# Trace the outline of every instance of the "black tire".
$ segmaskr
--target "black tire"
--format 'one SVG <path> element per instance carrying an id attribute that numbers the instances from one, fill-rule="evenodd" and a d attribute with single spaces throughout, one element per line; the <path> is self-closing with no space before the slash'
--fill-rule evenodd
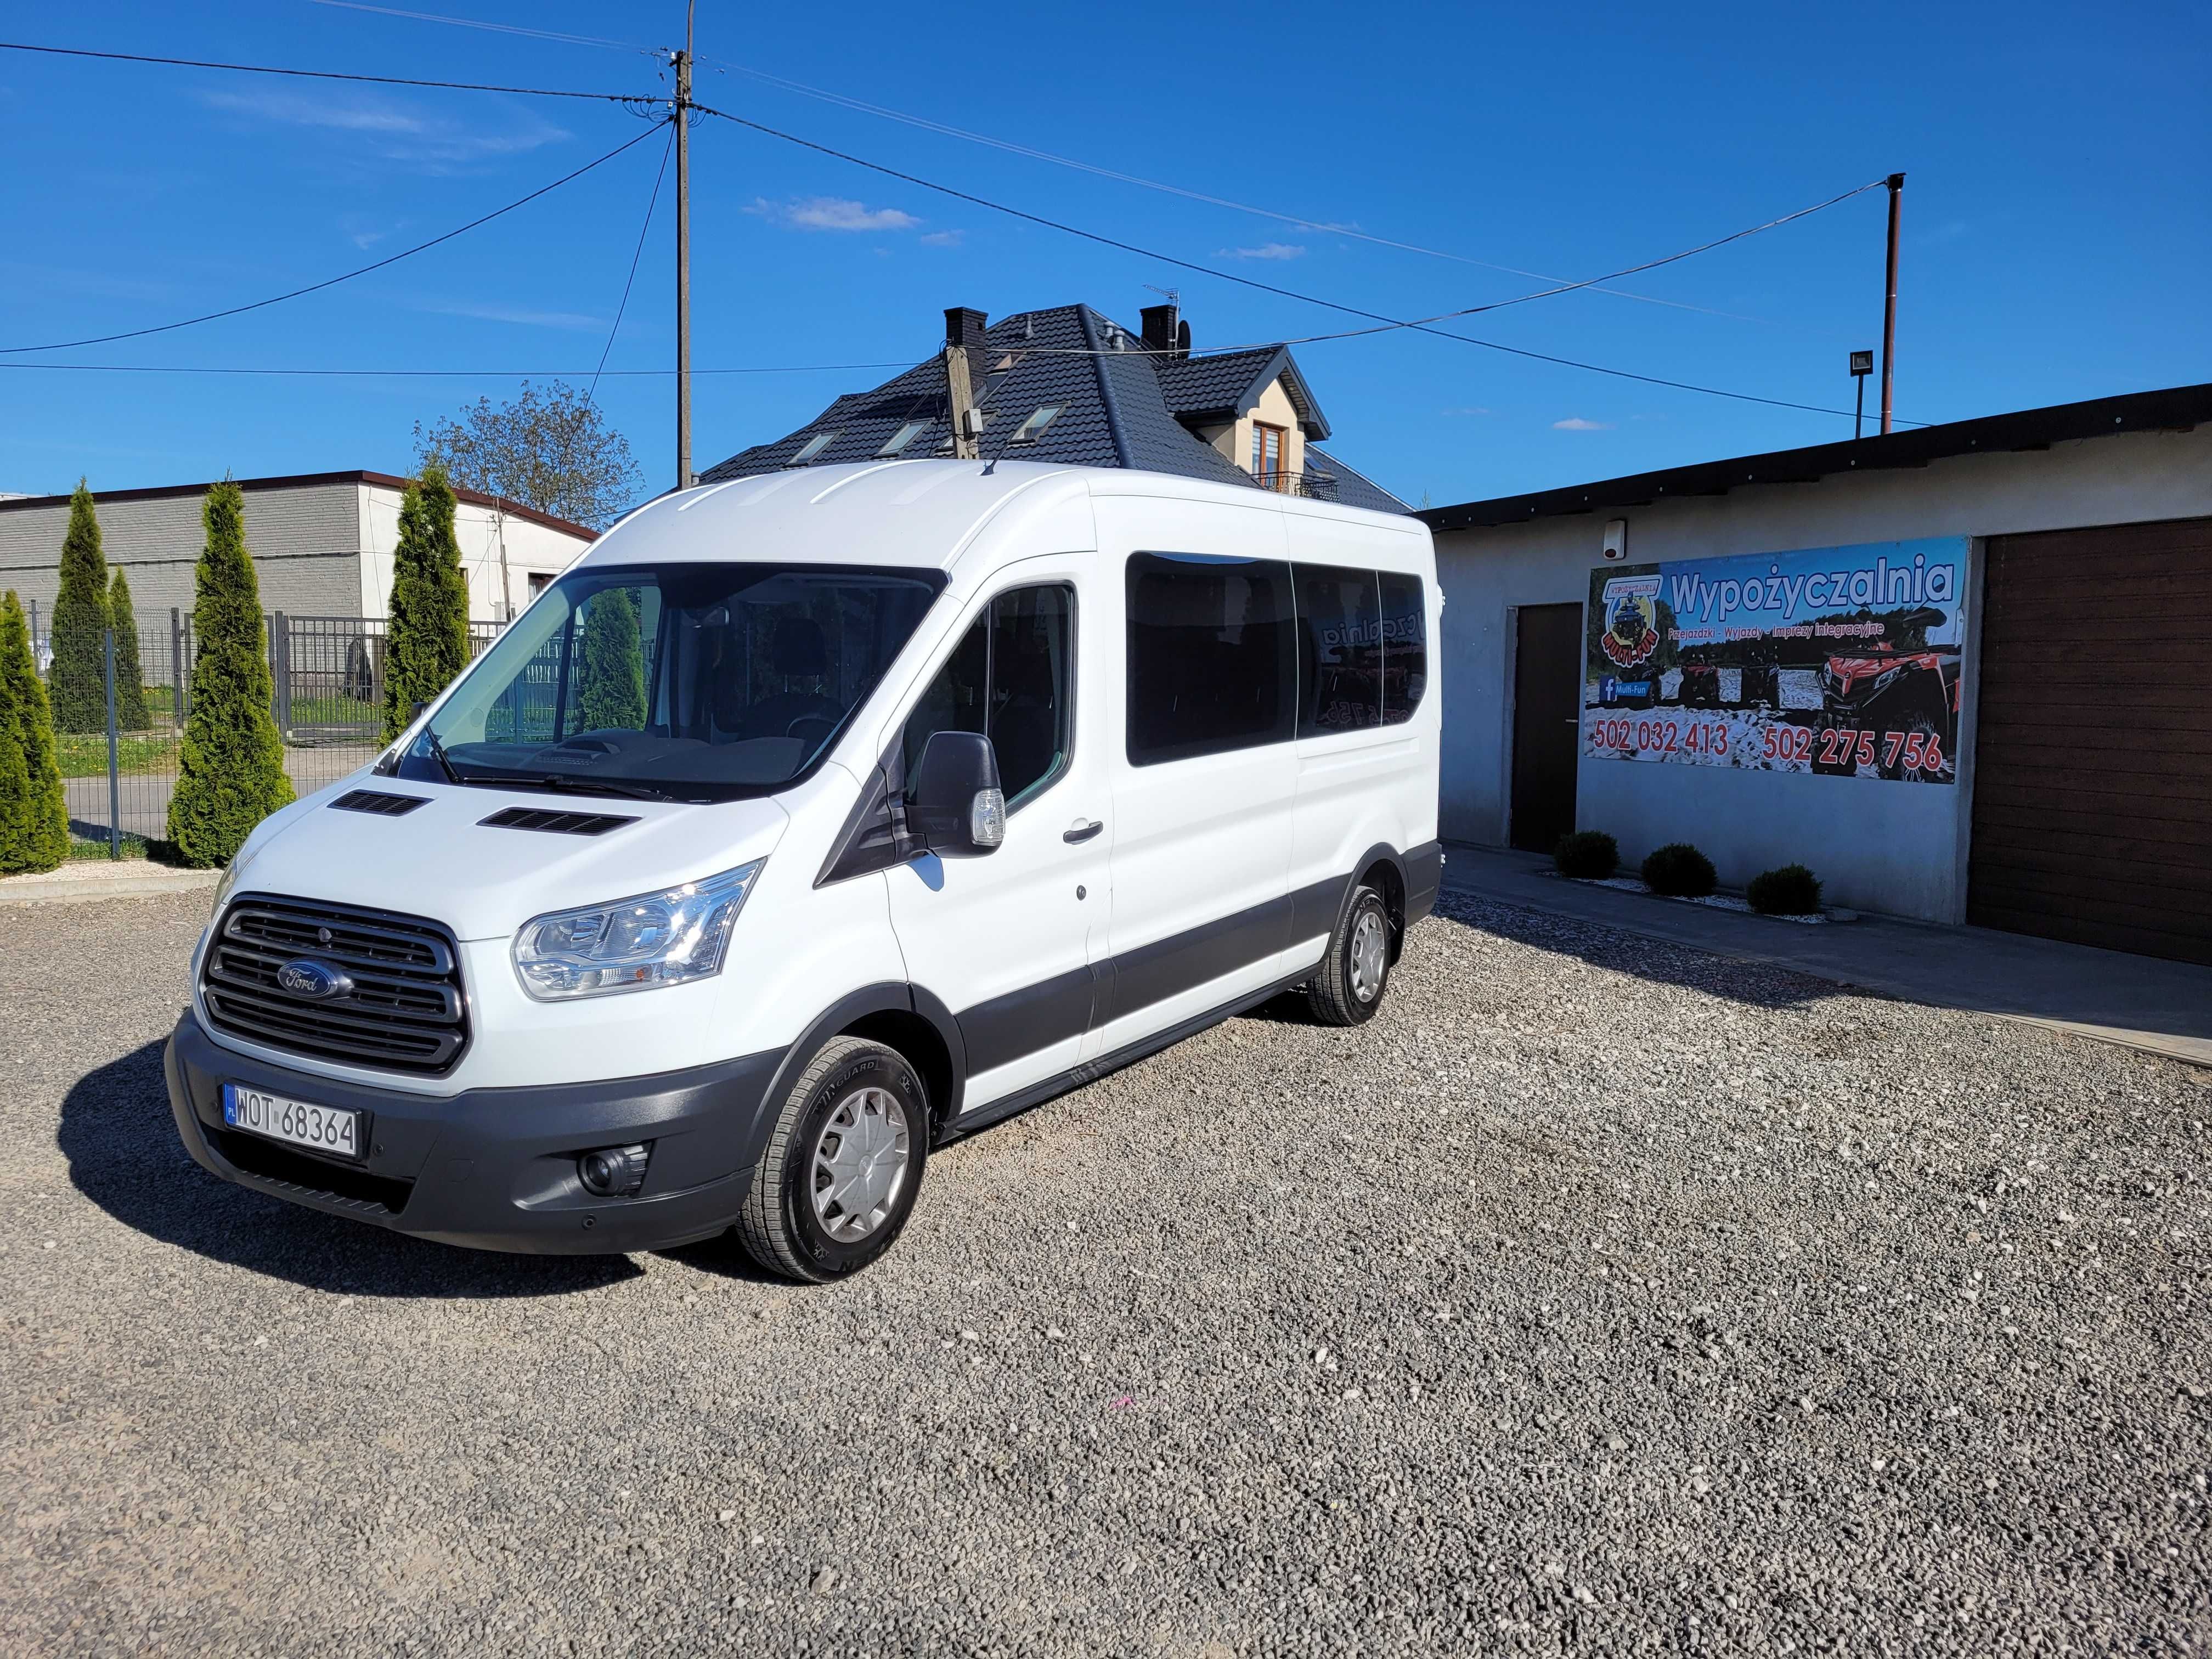
<path id="1" fill-rule="evenodd" d="M 1389 916 L 1382 898 L 1373 887 L 1362 885 L 1355 890 L 1330 941 L 1328 953 L 1307 990 L 1308 1008 L 1317 1023 L 1335 1026 L 1350 1026 L 1365 1022 L 1377 1012 L 1386 991 L 1394 948 Z"/>
<path id="2" fill-rule="evenodd" d="M 912 1212 L 921 1185 L 931 1129 L 927 1091 L 916 1071 L 897 1052 L 882 1044 L 853 1037 L 836 1037 L 825 1043 L 799 1075 L 782 1105 L 737 1222 L 737 1234 L 746 1252 L 762 1268 L 804 1282 L 822 1283 L 848 1276 L 872 1264 L 893 1245 Z M 817 1152 L 830 1144 L 831 1120 L 850 1103 L 860 1133 L 888 1134 L 903 1141 L 896 1187 L 866 1213 L 876 1218 L 863 1233 L 840 1237 L 835 1200 L 828 1221 L 818 1212 L 814 1194 L 830 1173 L 817 1165 Z M 885 1098 L 896 1104 L 902 1122 L 895 1123 Z M 856 1227 L 864 1218 L 855 1211 L 845 1225 Z M 871 1162 L 872 1171 L 888 1167 L 887 1159 Z"/>

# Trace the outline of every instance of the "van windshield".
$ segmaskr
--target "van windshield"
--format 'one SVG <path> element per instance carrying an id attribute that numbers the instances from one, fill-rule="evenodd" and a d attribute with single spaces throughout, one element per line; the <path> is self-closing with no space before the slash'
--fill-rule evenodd
<path id="1" fill-rule="evenodd" d="M 687 563 L 579 569 L 560 578 L 476 663 L 398 763 L 401 775 L 471 784 L 689 800 L 723 800 L 769 793 L 794 781 L 824 755 L 895 659 L 944 584 L 939 573 L 825 565 Z"/>

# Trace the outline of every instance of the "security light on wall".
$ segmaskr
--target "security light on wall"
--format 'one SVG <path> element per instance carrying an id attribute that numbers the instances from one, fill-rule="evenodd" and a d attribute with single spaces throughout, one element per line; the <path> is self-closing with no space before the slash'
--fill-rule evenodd
<path id="1" fill-rule="evenodd" d="M 1604 531 L 1602 548 L 1603 557 L 1609 561 L 1621 560 L 1626 556 L 1627 523 L 1626 520 L 1615 520 L 1607 522 Z"/>

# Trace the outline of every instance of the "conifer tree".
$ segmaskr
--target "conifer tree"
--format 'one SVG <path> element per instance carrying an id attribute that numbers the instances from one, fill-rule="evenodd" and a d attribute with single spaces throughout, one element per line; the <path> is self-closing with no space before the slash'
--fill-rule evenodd
<path id="1" fill-rule="evenodd" d="M 645 686 L 638 611 L 631 589 L 617 586 L 603 589 L 589 600 L 578 654 L 578 705 L 581 730 L 641 729 L 645 720 Z"/>
<path id="2" fill-rule="evenodd" d="M 245 544 L 243 495 L 236 483 L 228 480 L 211 488 L 202 510 L 207 540 L 197 569 L 190 713 L 181 742 L 179 778 L 169 805 L 168 835 L 187 863 L 204 867 L 226 865 L 261 819 L 295 799 L 271 708 L 272 684 L 256 575 Z"/>
<path id="3" fill-rule="evenodd" d="M 434 700 L 469 662 L 468 594 L 458 546 L 455 498 L 444 470 L 429 464 L 403 499 L 390 599 L 386 659 L 385 740 L 394 738 L 411 722 L 415 706 Z"/>
<path id="4" fill-rule="evenodd" d="M 15 593 L 10 590 L 0 602 L 0 873 L 52 869 L 66 860 L 69 837 L 66 810 L 49 704 L 36 670 L 24 613 Z"/>
<path id="5" fill-rule="evenodd" d="M 108 594 L 109 625 L 114 634 L 114 669 L 118 729 L 134 732 L 145 730 L 151 725 L 145 700 L 140 653 L 140 644 L 130 589 L 122 568 L 117 567 L 113 572 Z"/>
<path id="6" fill-rule="evenodd" d="M 58 587 L 51 628 L 50 696 L 55 728 L 63 732 L 104 732 L 106 729 L 105 658 L 108 582 L 94 498 L 82 478 L 72 496 L 59 566 Z"/>

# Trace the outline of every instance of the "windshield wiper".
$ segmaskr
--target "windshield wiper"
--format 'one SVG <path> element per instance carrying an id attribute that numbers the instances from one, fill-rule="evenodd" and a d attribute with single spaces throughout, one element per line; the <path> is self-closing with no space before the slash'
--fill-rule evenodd
<path id="1" fill-rule="evenodd" d="M 644 800 L 674 801 L 680 798 L 670 793 L 647 785 L 615 780 L 576 777 L 561 774 L 528 774 L 480 773 L 455 780 L 470 785 L 484 787 L 518 786 L 562 793 L 599 794 Z"/>
<path id="2" fill-rule="evenodd" d="M 465 781 L 450 761 L 441 741 L 434 730 L 425 726 L 422 736 L 428 748 L 430 754 L 449 781 L 455 785 L 465 787 Z"/>

